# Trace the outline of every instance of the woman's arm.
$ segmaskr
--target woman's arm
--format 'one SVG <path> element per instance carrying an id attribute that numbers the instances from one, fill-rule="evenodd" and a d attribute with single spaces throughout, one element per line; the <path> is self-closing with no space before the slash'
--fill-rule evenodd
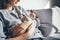
<path id="1" fill-rule="evenodd" d="M 29 37 L 28 34 L 24 33 L 26 34 L 23 34 L 17 37 L 13 38 L 9 38 L 6 40 L 25 40 Z"/>
<path id="2" fill-rule="evenodd" d="M 27 32 L 25 32 L 25 33 L 20 35 L 20 36 L 14 38 L 10 38 L 7 40 L 25 40 L 29 38 L 33 33 L 35 29 L 36 25 L 36 22 L 34 20 L 31 25 L 28 27 Z"/>

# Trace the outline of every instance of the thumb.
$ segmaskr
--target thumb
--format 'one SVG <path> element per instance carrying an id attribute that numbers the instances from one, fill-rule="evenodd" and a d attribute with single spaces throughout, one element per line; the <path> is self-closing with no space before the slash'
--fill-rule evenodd
<path id="1" fill-rule="evenodd" d="M 28 34 L 32 35 L 35 29 L 36 25 L 34 21 L 33 22 L 29 27 L 28 26 L 27 33 L 30 33 Z"/>

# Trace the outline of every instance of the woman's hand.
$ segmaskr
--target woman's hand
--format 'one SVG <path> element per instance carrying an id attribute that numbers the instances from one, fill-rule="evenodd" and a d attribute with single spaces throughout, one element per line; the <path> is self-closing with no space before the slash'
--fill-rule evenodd
<path id="1" fill-rule="evenodd" d="M 27 31 L 19 36 L 18 36 L 14 38 L 10 38 L 7 40 L 25 40 L 29 38 L 31 35 L 32 37 L 32 35 L 34 31 L 36 26 L 36 22 L 34 20 L 33 23 L 28 27 Z"/>
<path id="2" fill-rule="evenodd" d="M 18 36 L 25 32 L 28 27 L 32 24 L 32 21 L 25 21 L 24 23 L 16 25 L 15 27 L 11 29 L 12 32 L 14 36 Z"/>

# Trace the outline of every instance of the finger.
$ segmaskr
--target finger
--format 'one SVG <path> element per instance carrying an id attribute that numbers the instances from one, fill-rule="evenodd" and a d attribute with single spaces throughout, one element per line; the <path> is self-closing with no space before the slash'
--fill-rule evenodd
<path id="1" fill-rule="evenodd" d="M 13 32 L 14 35 L 16 36 L 21 30 L 21 29 L 17 32 Z"/>
<path id="2" fill-rule="evenodd" d="M 13 29 L 12 27 L 12 31 L 18 30 L 17 29 L 19 25 L 16 25 Z"/>
<path id="3" fill-rule="evenodd" d="M 24 31 L 25 32 L 20 33 L 22 32 L 18 32 L 16 36 L 18 36 L 26 32 Z"/>
<path id="4" fill-rule="evenodd" d="M 25 30 L 29 27 L 28 26 L 33 22 L 31 21 L 29 21 L 22 24 L 24 25 L 20 26 Z"/>
<path id="5" fill-rule="evenodd" d="M 13 28 L 12 31 L 15 36 L 19 31 L 20 33 L 22 29 L 23 30 L 21 27 L 18 26 L 20 25 L 15 25 L 17 26 Z"/>
<path id="6" fill-rule="evenodd" d="M 17 33 L 18 35 L 26 32 L 27 28 L 25 29 L 17 32 L 19 33 Z M 29 25 L 30 26 L 32 23 Z"/>
<path id="7" fill-rule="evenodd" d="M 33 33 L 36 26 L 36 23 L 34 21 L 31 26 L 28 28 L 28 32 L 26 33 Z"/>
<path id="8" fill-rule="evenodd" d="M 18 25 L 11 30 L 15 33 L 19 32 L 18 31 L 19 25 Z"/>
<path id="9" fill-rule="evenodd" d="M 15 33 L 16 35 L 23 30 L 20 26 L 19 28 Z"/>

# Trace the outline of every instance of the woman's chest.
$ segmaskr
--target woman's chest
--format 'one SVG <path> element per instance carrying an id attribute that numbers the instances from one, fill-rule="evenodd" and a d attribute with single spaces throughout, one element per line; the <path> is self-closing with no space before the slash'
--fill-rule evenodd
<path id="1" fill-rule="evenodd" d="M 16 12 L 4 12 L 3 16 L 4 18 L 4 22 L 6 26 L 10 27 L 14 26 L 18 24 L 21 24 L 22 23 L 21 18 L 20 20 Z"/>

